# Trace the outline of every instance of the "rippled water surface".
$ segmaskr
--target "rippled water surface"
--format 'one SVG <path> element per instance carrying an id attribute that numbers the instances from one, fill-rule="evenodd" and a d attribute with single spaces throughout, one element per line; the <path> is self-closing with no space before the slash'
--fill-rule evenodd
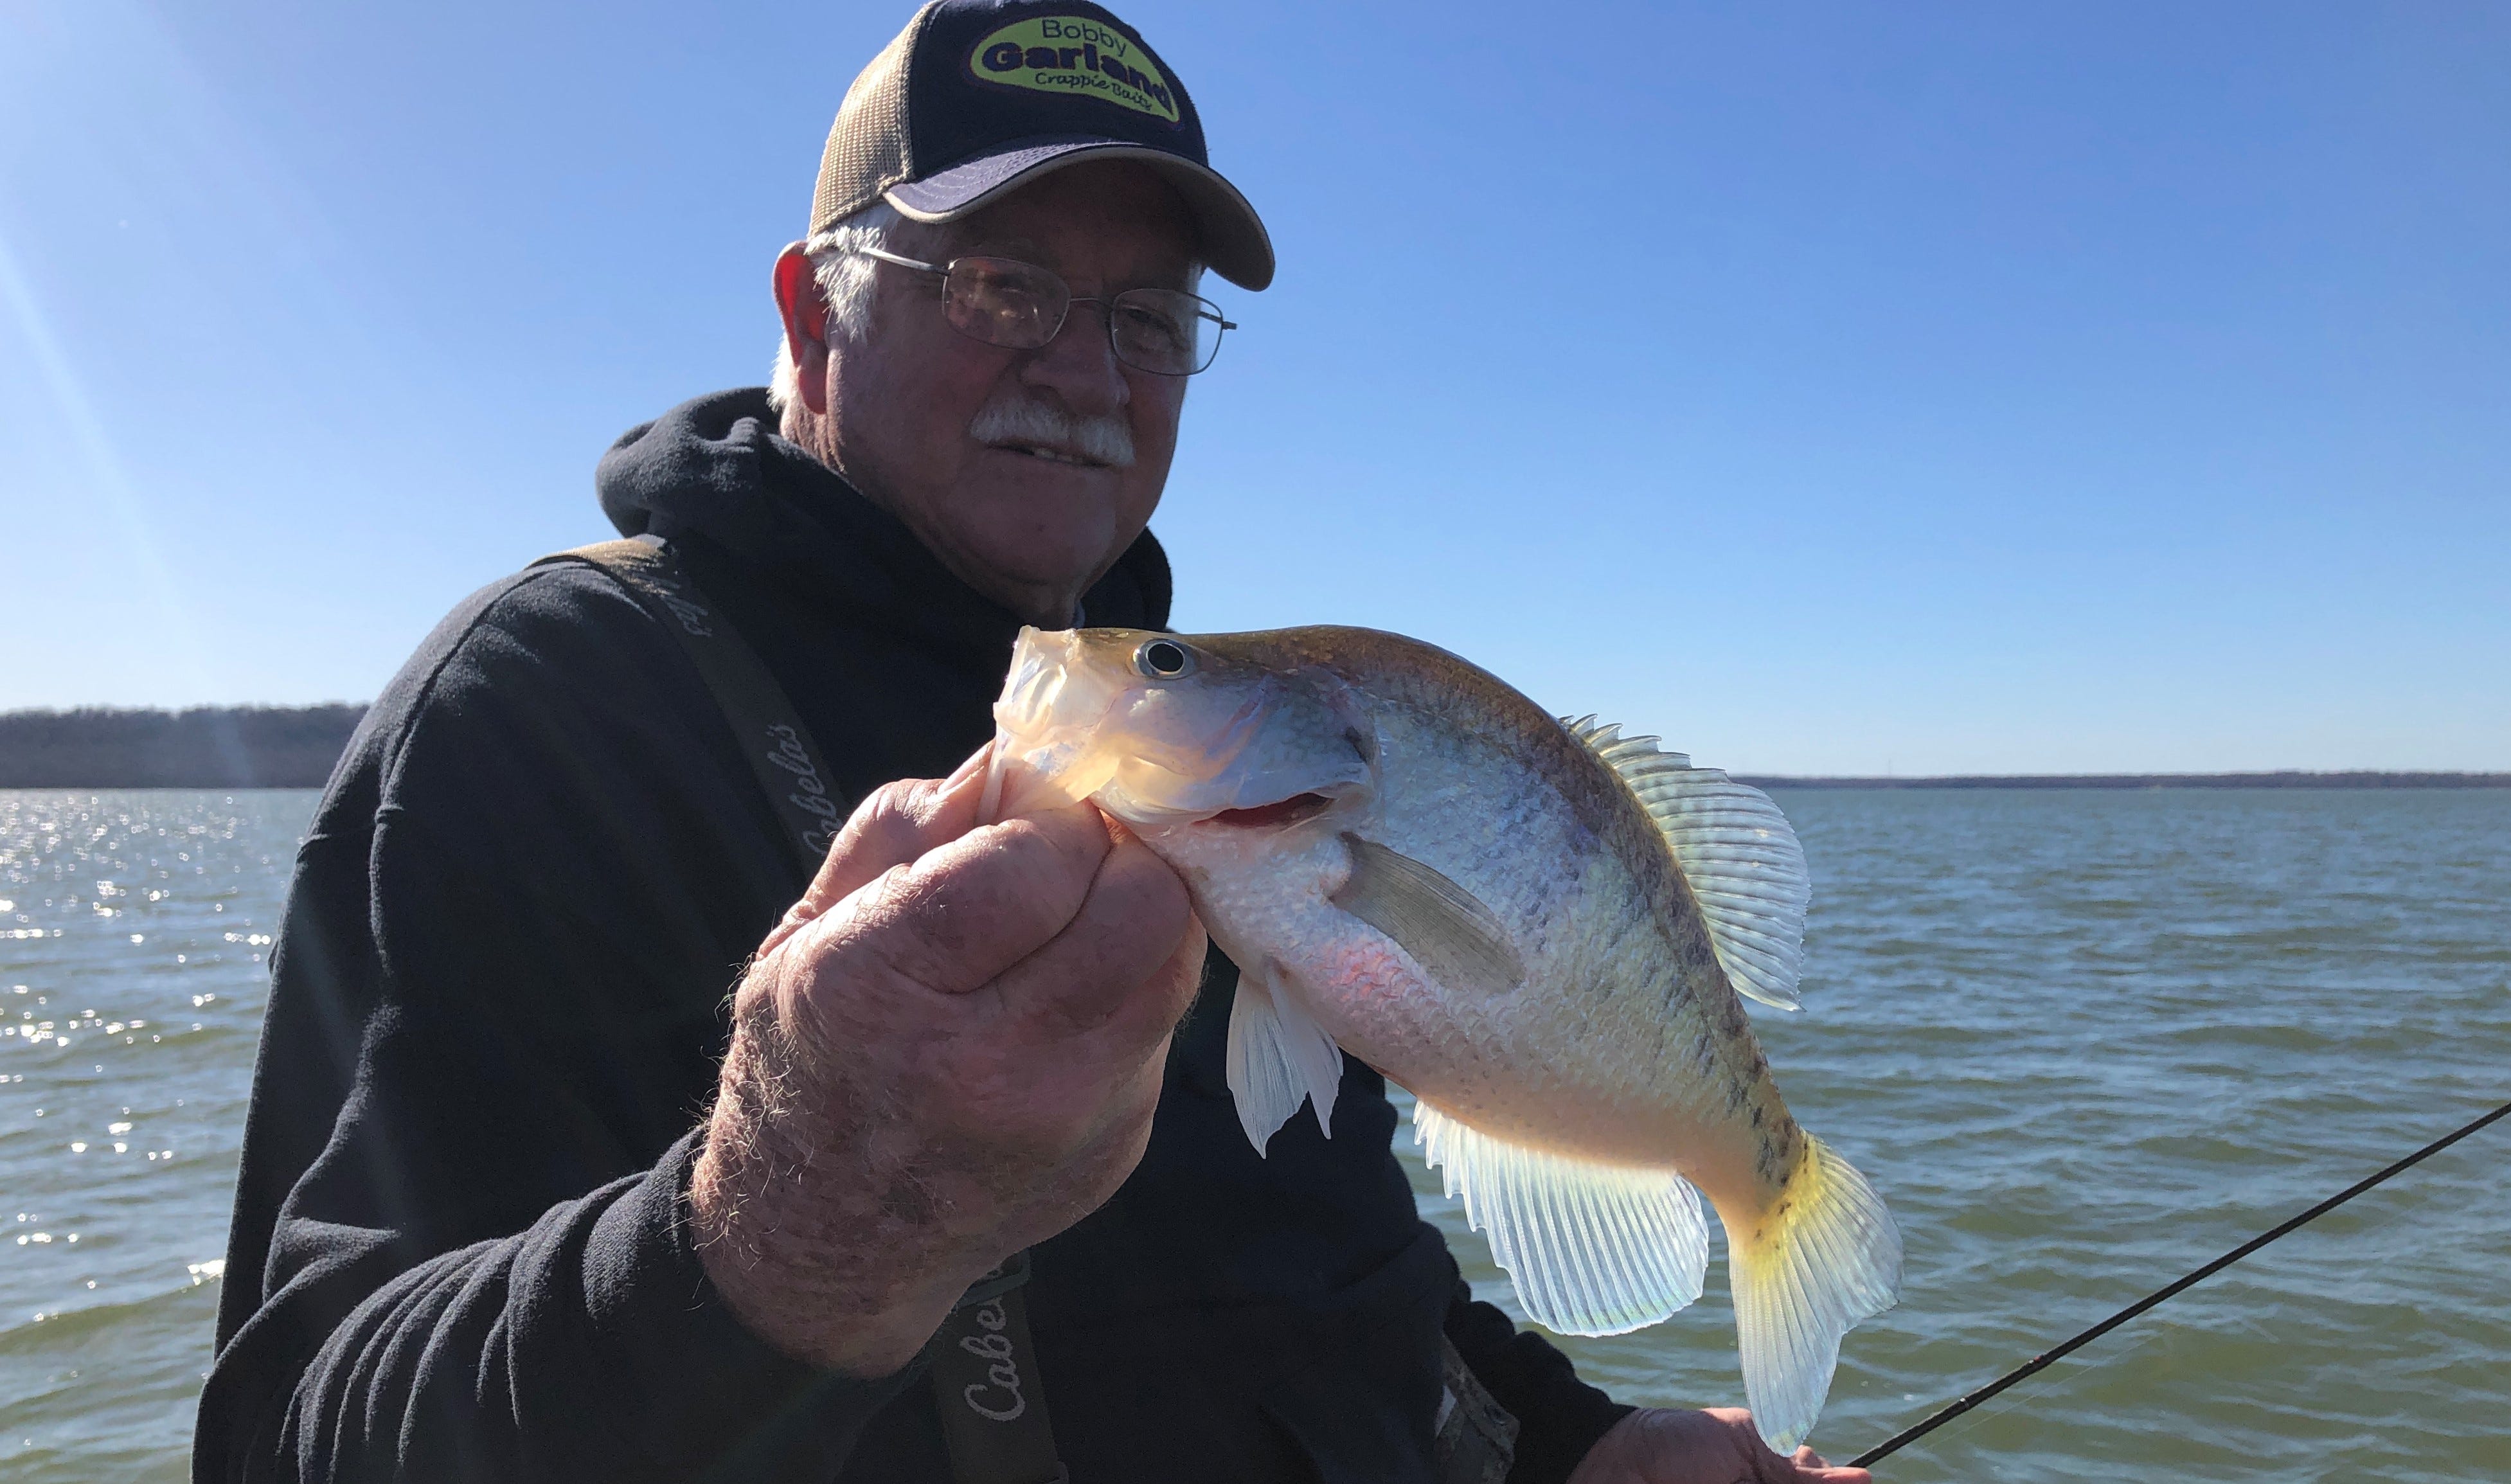
<path id="1" fill-rule="evenodd" d="M 1804 1012 L 1755 1020 L 1795 1113 L 1868 1173 L 1895 1208 L 1909 1253 L 1902 1307 L 1851 1333 L 1814 1444 L 1836 1457 L 1856 1452 L 2511 1095 L 2511 792 L 1853 792 L 1798 791 L 1779 796 L 1804 841 L 1816 883 Z M 1893 1480 L 2498 1480 L 2511 1470 L 2511 1121 L 2478 1135 L 2138 1320 L 1879 1465 Z M 1665 1325 L 1614 1340 L 1565 1342 L 1585 1371 L 1632 1401 L 1741 1405 L 1720 1259 L 1705 1299 Z M 1487 1264 L 1479 1237 L 1457 1237 L 1459 1255 Z"/>
<path id="2" fill-rule="evenodd" d="M 1911 1254 L 1903 1307 L 1851 1334 L 1816 1445 L 1847 1455 L 2511 1094 L 2511 792 L 1796 793 L 1781 796 L 1805 841 L 1817 883 L 1805 1012 L 1756 1022 L 1798 1117 L 1867 1170 L 1896 1209 Z M 210 1329 L 267 950 L 311 793 L 0 793 L 0 1479 L 178 1478 Z M 2262 1479 L 2415 1481 L 2511 1478 L 2511 1124 L 2491 1129 L 2114 1334 L 1883 1464 L 1888 1480 Z M 1704 1301 L 1661 1327 L 1613 1340 L 1565 1342 L 1588 1373 L 1632 1401 L 1740 1404 L 1720 1259 Z M 1509 1302 L 1483 1244 L 1420 1170 L 1417 1183 L 1486 1294 Z"/>
<path id="3" fill-rule="evenodd" d="M 191 1414 L 208 1358 L 235 1166 L 266 983 L 266 961 L 297 840 L 318 797 L 310 792 L 72 794 L 0 791 L 0 1479 L 90 1481 L 184 1478 Z"/>

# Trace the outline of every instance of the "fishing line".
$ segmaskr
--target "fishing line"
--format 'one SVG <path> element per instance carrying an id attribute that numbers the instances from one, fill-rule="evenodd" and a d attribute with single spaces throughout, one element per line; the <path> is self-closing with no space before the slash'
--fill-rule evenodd
<path id="1" fill-rule="evenodd" d="M 1884 1458 L 2202 1280 L 2510 1113 L 2511 1103 L 2505 1103 L 2139 1301 L 1849 1461 L 1848 1466 L 1865 1466 Z"/>
<path id="2" fill-rule="evenodd" d="M 2114 1348 L 2088 1361 L 2080 1360 L 2072 1372 L 2053 1371 L 2041 1379 L 2044 1389 L 2037 1397 L 2016 1389 L 1984 1403 L 1946 1425 L 1938 1445 L 1968 1435 L 1973 1429 L 2022 1409 L 2044 1406 L 2052 1400 L 2065 1398 L 2070 1388 L 2090 1383 L 2111 1369 L 2163 1344 L 2176 1335 L 2167 1323 L 2140 1331 L 2124 1340 L 2117 1340 Z M 2347 1236 L 2358 1241 L 2404 1227 L 2419 1215 L 2412 1201 L 2385 1208 L 2373 1208 L 2373 1214 L 2360 1216 Z"/>
<path id="3" fill-rule="evenodd" d="M 2091 1381 L 2171 1339 L 2175 1334 L 2166 1323 L 2138 1332 L 2103 1355 L 2079 1362 L 2074 1372 L 2053 1372 L 2041 1378 L 2044 1389 L 2037 1397 L 2015 1389 L 1989 1400 L 1946 1425 L 1938 1445 L 1965 1436 L 1983 1425 L 2024 1409 L 2046 1406 L 2051 1400 L 2065 1398 L 2069 1388 Z M 2346 1234 L 2358 1241 L 2407 1225 L 2419 1214 L 2412 1201 L 2384 1208 L 2370 1208 L 2372 1214 L 2358 1216 L 2356 1225 Z"/>

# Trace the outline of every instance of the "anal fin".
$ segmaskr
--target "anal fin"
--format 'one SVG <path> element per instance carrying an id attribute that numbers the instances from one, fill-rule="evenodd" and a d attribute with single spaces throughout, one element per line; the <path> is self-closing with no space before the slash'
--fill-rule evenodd
<path id="1" fill-rule="evenodd" d="M 1331 1118 L 1341 1075 L 1342 1052 L 1269 965 L 1261 962 L 1242 966 L 1226 1038 L 1226 1076 L 1244 1129 L 1259 1153 L 1265 1153 L 1270 1137 L 1296 1113 L 1303 1100 L 1312 1101 L 1321 1131 L 1331 1138 Z"/>
<path id="2" fill-rule="evenodd" d="M 1558 1333 L 1594 1336 L 1623 1333 L 1661 1321 L 1700 1297 L 1705 1274 L 1709 1237 L 1697 1191 L 1675 1171 L 1600 1164 L 1509 1142 L 1471 1127 L 1418 1098 L 1413 1113 L 1414 1136 L 1451 1197 L 1461 1194 L 1470 1226 L 1486 1233 L 1498 1266 L 1508 1272 L 1527 1316 Z"/>

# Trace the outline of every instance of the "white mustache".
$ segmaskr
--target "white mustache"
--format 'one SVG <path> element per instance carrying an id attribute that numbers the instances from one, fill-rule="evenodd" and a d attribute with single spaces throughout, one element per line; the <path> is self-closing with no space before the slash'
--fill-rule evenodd
<path id="1" fill-rule="evenodd" d="M 1112 413 L 1079 417 L 1046 402 L 1006 398 L 987 402 L 973 418 L 969 432 L 977 442 L 990 446 L 1020 446 L 1040 448 L 1114 468 L 1130 468 L 1137 455 L 1128 425 Z"/>

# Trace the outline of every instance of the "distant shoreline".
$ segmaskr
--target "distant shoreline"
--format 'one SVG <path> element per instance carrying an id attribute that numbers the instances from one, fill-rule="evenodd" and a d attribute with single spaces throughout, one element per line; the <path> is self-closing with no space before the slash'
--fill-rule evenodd
<path id="1" fill-rule="evenodd" d="M 0 789 L 318 788 L 324 785 L 367 707 L 338 703 L 307 707 L 209 707 L 181 710 L 89 708 L 0 713 Z M 1759 788 L 1837 790 L 2511 789 L 2511 772 L 2345 771 L 2283 771 L 2215 773 L 1825 776 L 1737 774 L 1738 780 Z"/>
<path id="2" fill-rule="evenodd" d="M 130 788 L 239 789 L 322 787 L 327 781 L 367 707 L 346 703 L 300 707 L 206 707 L 181 710 L 95 708 L 0 712 L 0 788 L 125 789 Z"/>

